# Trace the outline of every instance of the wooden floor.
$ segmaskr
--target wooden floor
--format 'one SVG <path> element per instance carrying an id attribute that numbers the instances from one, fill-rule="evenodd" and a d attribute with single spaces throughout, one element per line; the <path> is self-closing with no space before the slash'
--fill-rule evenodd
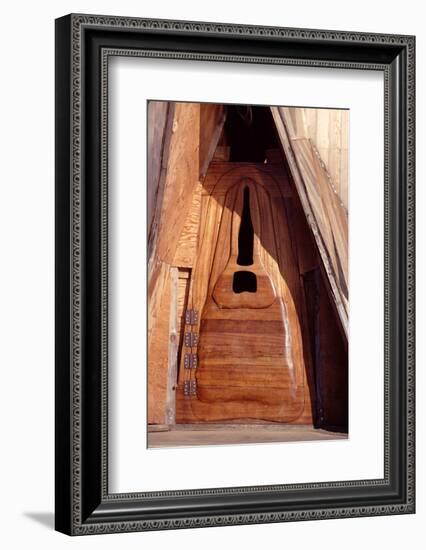
<path id="1" fill-rule="evenodd" d="M 188 424 L 169 427 L 150 427 L 148 435 L 148 448 L 155 448 L 210 445 L 248 444 L 259 443 L 310 441 L 339 440 L 347 439 L 348 435 L 343 433 L 328 431 L 321 429 L 315 429 L 311 426 L 268 424 L 243 425 L 227 424 Z"/>

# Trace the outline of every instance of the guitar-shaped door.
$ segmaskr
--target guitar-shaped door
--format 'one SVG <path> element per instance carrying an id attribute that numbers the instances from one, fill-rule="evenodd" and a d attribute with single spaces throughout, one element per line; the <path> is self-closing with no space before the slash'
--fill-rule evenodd
<path id="1" fill-rule="evenodd" d="M 278 251 L 272 211 L 271 198 L 266 188 L 250 179 L 244 178 L 226 190 L 205 302 L 200 314 L 197 356 L 197 366 L 193 374 L 196 390 L 191 399 L 191 407 L 195 418 L 199 420 L 223 420 L 256 419 L 278 421 L 293 421 L 301 414 L 304 406 L 303 375 L 294 352 L 293 337 L 284 290 L 285 284 L 278 263 Z"/>

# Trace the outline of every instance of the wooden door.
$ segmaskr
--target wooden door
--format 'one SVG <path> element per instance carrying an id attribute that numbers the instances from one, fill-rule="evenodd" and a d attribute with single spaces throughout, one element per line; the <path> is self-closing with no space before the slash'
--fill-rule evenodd
<path id="1" fill-rule="evenodd" d="M 202 199 L 197 258 L 192 274 L 179 378 L 180 408 L 177 412 L 177 419 L 198 421 L 257 420 L 288 422 L 297 421 L 306 411 L 306 374 L 301 330 L 300 283 L 296 252 L 290 237 L 285 198 L 291 195 L 288 182 L 281 173 L 278 177 L 268 166 L 245 164 L 228 166 L 222 163 L 211 167 L 211 172 L 205 181 Z"/>

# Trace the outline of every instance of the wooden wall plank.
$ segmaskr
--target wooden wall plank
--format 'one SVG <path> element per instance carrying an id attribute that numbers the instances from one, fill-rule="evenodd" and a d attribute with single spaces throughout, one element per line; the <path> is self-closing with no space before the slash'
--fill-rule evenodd
<path id="1" fill-rule="evenodd" d="M 218 262 L 219 268 L 212 271 L 212 265 L 226 193 L 230 186 L 241 178 L 247 178 L 256 182 L 258 186 L 267 186 L 273 211 L 267 220 L 275 219 L 276 230 L 266 229 L 267 235 L 273 240 L 269 243 L 265 240 L 266 234 L 261 245 L 267 249 L 262 256 L 262 262 L 270 273 L 274 272 L 274 280 L 280 281 L 277 290 L 283 298 L 290 321 L 295 368 L 300 385 L 303 389 L 302 396 L 303 402 L 302 411 L 295 423 L 312 423 L 312 399 L 310 386 L 313 381 L 307 379 L 307 368 L 300 320 L 302 313 L 300 282 L 297 257 L 297 247 L 293 248 L 286 215 L 285 200 L 290 200 L 293 195 L 286 173 L 282 165 L 260 165 L 245 163 L 222 163 L 216 162 L 211 164 L 207 178 L 203 183 L 202 210 L 199 246 L 195 271 L 190 293 L 191 307 L 201 312 L 205 303 L 208 289 L 212 290 L 216 280 L 228 259 L 228 252 L 225 251 L 223 261 Z M 193 373 L 183 369 L 181 358 L 177 404 L 177 422 L 195 422 L 200 419 L 189 406 L 191 399 L 183 397 L 182 386 L 184 380 L 191 379 Z M 218 418 L 223 416 L 223 404 L 219 407 L 209 404 L 209 411 L 205 412 Z M 275 246 L 279 247 L 279 261 L 273 259 L 278 254 L 273 252 Z M 257 415 L 267 414 L 265 409 L 256 411 Z M 253 318 L 258 318 L 260 309 Z M 200 330 L 196 325 L 194 331 Z M 273 235 L 277 229 L 279 234 Z M 253 225 L 256 221 L 253 217 Z"/>
<path id="2" fill-rule="evenodd" d="M 278 108 L 272 107 L 272 112 L 277 129 L 300 200 L 307 220 L 315 239 L 323 265 L 328 277 L 333 297 L 343 330 L 347 337 L 348 325 L 348 225 L 347 212 L 343 206 L 338 195 L 332 187 L 328 174 L 318 154 L 310 140 L 303 138 L 291 138 L 287 125 L 288 114 L 285 108 Z"/>
<path id="3" fill-rule="evenodd" d="M 176 383 L 177 385 L 180 375 L 179 371 L 181 363 L 182 355 L 185 351 L 183 344 L 185 329 L 185 314 L 188 307 L 188 302 L 192 271 L 191 269 L 180 268 L 178 271 L 178 297 L 177 306 L 178 328 L 179 341 L 178 358 L 178 369 Z"/>
<path id="4" fill-rule="evenodd" d="M 171 264 L 175 255 L 177 244 L 183 229 L 192 201 L 194 192 L 199 180 L 199 140 L 200 118 L 200 105 L 191 103 L 176 103 L 170 145 L 170 151 L 167 166 L 166 180 L 158 233 L 157 245 L 155 255 L 160 260 Z"/>
<path id="5" fill-rule="evenodd" d="M 157 185 L 156 199 L 151 199 L 155 206 L 149 239 L 150 245 L 148 271 L 148 423 L 163 424 L 167 422 L 167 412 L 171 407 L 171 399 L 169 377 L 169 355 L 171 287 L 175 274 L 171 280 L 172 265 L 181 235 L 193 203 L 193 195 L 199 181 L 200 104 L 191 103 L 170 104 L 167 113 L 167 121 L 163 123 L 163 137 L 162 142 L 158 137 L 160 130 L 153 132 L 157 137 L 149 142 L 150 148 L 147 154 L 156 156 L 161 155 L 160 181 L 156 184 L 155 173 L 148 176 L 148 185 Z M 164 106 L 158 113 L 157 102 L 152 102 L 151 118 L 157 115 L 164 118 Z M 158 159 L 151 164 L 151 170 L 158 168 Z"/>
<path id="6" fill-rule="evenodd" d="M 200 149 L 199 153 L 200 159 L 199 163 L 200 167 L 200 179 L 204 179 L 211 161 L 213 157 L 220 138 L 221 136 L 226 117 L 226 107 L 222 104 L 217 104 L 205 103 L 200 105 Z"/>
<path id="7" fill-rule="evenodd" d="M 170 323 L 171 290 L 170 277 L 170 266 L 163 264 L 159 286 L 161 283 L 161 291 L 159 292 L 158 305 L 152 316 L 148 318 L 149 328 L 148 335 L 148 424 L 166 424 L 166 409 L 168 386 L 169 339 Z"/>
<path id="8" fill-rule="evenodd" d="M 178 304 L 178 270 L 175 266 L 170 268 L 170 302 L 169 325 L 168 358 L 167 396 L 166 397 L 166 416 L 165 421 L 167 425 L 174 425 L 176 422 L 176 408 L 175 387 L 177 383 L 179 335 Z"/>
<path id="9" fill-rule="evenodd" d="M 192 268 L 196 259 L 197 246 L 199 234 L 199 228 L 201 205 L 202 184 L 198 183 L 193 194 L 191 205 L 180 236 L 176 247 L 176 251 L 172 263 L 175 266 L 183 268 Z"/>
<path id="10" fill-rule="evenodd" d="M 226 114 L 225 106 L 221 104 L 209 104 L 151 101 L 148 104 L 148 204 L 149 256 L 149 277 L 158 260 L 172 264 L 180 238 L 179 246 L 186 242 L 187 235 L 181 235 L 197 182 L 203 178 L 212 159 L 223 130 Z M 190 264 L 186 256 L 182 265 Z M 185 228 L 192 236 L 191 228 Z"/>
<path id="11" fill-rule="evenodd" d="M 179 342 L 181 324 L 176 312 L 176 287 L 176 268 L 193 268 L 199 234 L 199 224 L 201 204 L 201 192 L 200 175 L 209 165 L 220 137 L 225 119 L 225 106 L 217 104 L 181 103 L 151 101 L 148 106 L 148 212 L 149 234 L 148 295 L 149 381 L 149 422 L 169 423 L 174 421 L 172 412 L 174 395 L 172 378 L 176 377 L 175 359 Z M 166 361 L 165 351 L 170 340 L 168 361 Z M 170 332 L 166 337 L 166 325 Z"/>
<path id="12" fill-rule="evenodd" d="M 147 216 L 148 238 L 148 259 L 150 268 L 149 273 L 155 268 L 154 252 L 158 236 L 158 227 L 160 222 L 161 212 L 161 207 L 163 199 L 166 179 L 165 179 L 170 148 L 170 142 L 172 131 L 175 104 L 171 102 L 150 101 L 148 104 L 148 148 L 147 193 Z"/>
<path id="13" fill-rule="evenodd" d="M 212 246 L 216 242 L 227 183 L 222 163 L 210 163 L 209 174 L 221 174 L 221 178 L 211 177 L 200 183 L 208 147 L 199 141 L 202 135 L 213 135 L 218 132 L 217 120 L 210 111 L 211 120 L 216 120 L 207 134 L 203 134 L 200 127 L 201 113 L 199 104 L 173 104 L 173 118 L 163 122 L 163 135 L 170 127 L 169 145 L 171 153 L 163 156 L 165 164 L 162 201 L 157 204 L 156 213 L 158 225 L 149 281 L 149 375 L 148 418 L 150 423 L 161 424 L 173 422 L 174 379 L 179 376 L 177 407 L 178 422 L 194 422 L 193 413 L 181 394 L 181 384 L 185 375 L 182 369 L 176 370 L 182 360 L 176 352 L 176 342 L 181 341 L 184 329 L 183 314 L 186 307 L 204 303 L 207 292 L 206 282 L 200 274 L 194 282 L 187 276 L 197 263 L 197 251 L 203 235 L 207 231 L 211 236 L 209 241 Z M 295 109 L 291 113 L 291 129 L 294 140 L 287 139 L 287 146 L 283 148 L 303 184 L 305 196 L 313 197 L 314 205 L 307 201 L 308 209 L 303 206 L 303 214 L 318 244 L 319 237 L 329 270 L 326 274 L 334 280 L 333 296 L 340 293 L 339 278 L 347 258 L 344 247 L 347 242 L 347 215 L 330 182 L 328 175 L 309 136 L 309 123 L 318 128 L 318 113 L 299 113 Z M 269 188 L 275 209 L 281 200 L 289 218 L 283 235 L 277 238 L 278 246 L 286 248 L 279 252 L 284 257 L 292 257 L 299 270 L 286 274 L 286 287 L 280 289 L 301 323 L 298 329 L 302 339 L 306 340 L 306 333 L 303 289 L 299 289 L 300 283 L 299 274 L 318 266 L 318 255 L 312 248 L 312 242 L 303 244 L 303 238 L 295 240 L 292 228 L 294 219 L 300 222 L 291 187 L 285 178 L 281 178 L 279 190 Z M 303 342 L 294 352 L 304 355 L 297 363 L 304 365 L 305 408 L 298 422 L 305 423 L 312 422 L 313 395 L 309 359 Z M 344 172 L 340 152 L 331 148 L 327 153 L 327 160 L 336 172 Z M 317 140 L 332 142 L 343 122 L 336 116 L 326 135 L 318 134 Z M 252 175 L 256 180 L 256 171 L 260 169 L 271 175 L 279 167 L 267 164 L 260 167 L 252 165 Z M 199 273 L 211 271 L 211 260 L 207 259 L 204 267 L 197 266 Z M 334 227 L 327 227 L 317 221 L 328 218 Z M 214 201 L 208 200 L 213 186 L 217 186 Z M 191 288 L 191 304 L 186 304 L 190 284 Z M 237 164 L 227 163 L 227 170 L 232 171 Z M 199 227 L 200 217 L 209 220 Z M 340 295 L 340 307 L 346 307 Z"/>
<path id="14" fill-rule="evenodd" d="M 291 107 L 279 108 L 286 118 L 287 129 L 290 140 L 301 139 L 310 139 L 320 155 L 330 176 L 332 184 L 339 196 L 346 210 L 348 209 L 348 148 L 349 126 L 349 110 L 341 109 L 324 109 Z"/>
<path id="15" fill-rule="evenodd" d="M 152 218 L 154 214 L 160 176 L 162 161 L 164 157 L 164 140 L 167 117 L 169 106 L 169 102 L 150 101 L 148 104 L 148 156 L 147 160 L 148 164 L 148 227 L 151 228 Z"/>

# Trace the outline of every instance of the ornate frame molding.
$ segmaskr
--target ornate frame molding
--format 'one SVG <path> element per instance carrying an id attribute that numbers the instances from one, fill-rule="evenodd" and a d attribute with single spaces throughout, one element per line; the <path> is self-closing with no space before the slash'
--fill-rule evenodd
<path id="1" fill-rule="evenodd" d="M 410 513 L 414 512 L 414 262 L 415 78 L 415 37 L 330 31 L 82 15 L 71 15 L 56 21 L 57 77 L 57 163 L 56 182 L 57 204 L 57 278 L 56 435 L 57 491 L 56 528 L 73 535 L 162 529 Z M 341 482 L 147 493 L 109 494 L 107 470 L 108 334 L 108 247 L 107 236 L 108 164 L 107 141 L 108 107 L 108 59 L 112 56 L 132 56 L 251 63 L 264 63 L 383 71 L 385 79 L 385 391 L 385 474 L 384 479 Z M 198 38 L 197 45 L 206 37 L 216 39 L 212 50 L 226 35 L 247 48 L 246 54 L 191 51 L 169 47 L 155 48 L 153 37 L 167 37 L 170 42 Z M 88 297 L 92 296 L 88 272 L 94 269 L 96 294 L 92 306 L 97 310 L 96 343 L 87 330 Z M 320 490 L 336 496 L 329 505 L 314 506 L 308 496 Z M 100 209 L 90 215 L 87 209 L 89 186 L 100 186 L 95 195 Z M 188 513 L 172 512 L 175 497 L 188 497 Z M 204 513 L 202 507 L 211 497 L 223 499 L 223 507 L 218 503 L 216 513 Z M 254 38 L 267 49 L 277 47 L 277 55 L 254 55 Z M 94 421 L 86 404 L 91 392 L 99 392 Z M 366 489 L 382 503 L 372 505 L 365 496 L 360 505 L 355 497 Z M 88 386 L 87 372 L 96 358 L 96 382 Z M 286 45 L 299 46 L 300 51 L 294 55 L 278 55 Z M 163 500 L 163 510 L 155 514 L 143 502 L 154 503 Z M 88 421 L 95 425 L 89 433 L 96 436 L 96 446 L 87 442 Z M 97 151 L 98 167 L 88 161 L 88 149 Z M 292 506 L 288 498 L 305 501 L 306 509 Z M 99 236 L 99 251 L 91 241 L 89 232 Z M 373 53 L 360 55 L 360 47 L 367 44 Z M 395 416 L 397 409 L 406 412 L 399 425 Z M 143 42 L 137 48 L 125 43 L 128 38 L 133 45 L 139 36 Z M 99 108 L 100 116 L 90 121 L 95 105 Z M 234 511 L 226 500 L 227 496 L 235 497 Z M 259 498 L 257 505 L 249 504 L 251 494 Z M 99 86 L 100 99 L 93 89 L 96 78 Z M 99 39 L 100 31 L 111 31 L 106 38 Z M 323 57 L 314 55 L 323 43 Z M 404 452 L 396 457 L 398 441 Z M 352 495 L 354 505 L 342 504 Z M 197 515 L 197 500 L 204 499 Z M 398 377 L 403 380 L 402 386 L 396 386 Z M 97 145 L 92 132 L 100 136 Z"/>

